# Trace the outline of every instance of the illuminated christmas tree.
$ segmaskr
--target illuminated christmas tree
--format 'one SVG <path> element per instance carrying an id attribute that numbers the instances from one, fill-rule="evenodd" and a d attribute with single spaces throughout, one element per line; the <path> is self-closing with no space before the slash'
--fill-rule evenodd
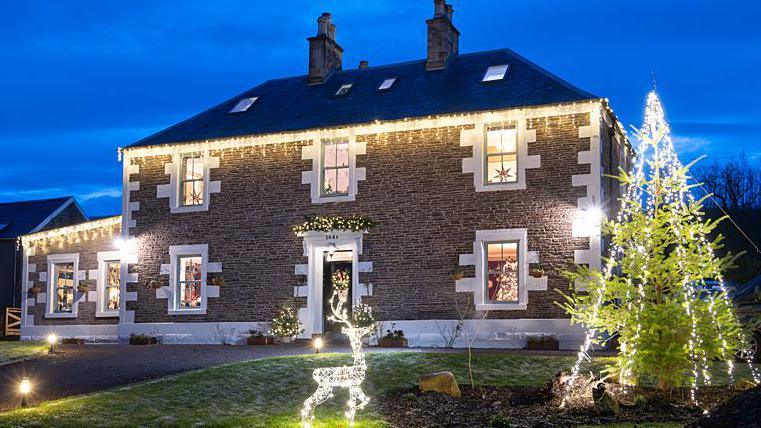
<path id="1" fill-rule="evenodd" d="M 587 332 L 569 383 L 573 385 L 590 348 L 604 338 L 617 337 L 621 349 L 610 372 L 623 385 L 636 385 L 646 379 L 655 381 L 660 391 L 681 385 L 691 385 L 693 402 L 698 385 L 711 383 L 709 361 L 718 360 L 724 361 L 731 380 L 735 354 L 745 341 L 724 286 L 722 274 L 732 263 L 731 256 L 720 258 L 714 255 L 721 245 L 721 237 L 709 238 L 717 223 L 703 218 L 702 203 L 706 197 L 696 200 L 691 193 L 695 185 L 688 184 L 690 166 L 683 166 L 676 155 L 660 100 L 654 90 L 648 96 L 643 127 L 637 131 L 639 146 L 637 162 L 631 172 L 621 172 L 618 178 L 624 189 L 616 219 L 604 224 L 604 233 L 610 237 L 609 251 L 602 272 L 580 267 L 568 275 L 581 290 L 568 298 L 565 307 L 575 321 L 584 325 Z M 759 382 L 759 375 L 751 368 L 755 382 Z"/>

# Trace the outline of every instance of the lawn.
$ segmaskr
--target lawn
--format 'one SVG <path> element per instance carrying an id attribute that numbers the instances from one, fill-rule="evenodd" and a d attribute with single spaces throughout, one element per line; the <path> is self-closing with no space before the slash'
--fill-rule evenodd
<path id="1" fill-rule="evenodd" d="M 350 363 L 349 355 L 322 354 L 318 355 L 271 358 L 196 371 L 99 393 L 48 402 L 35 407 L 0 414 L 0 426 L 45 426 L 68 427 L 93 426 L 136 426 L 187 427 L 197 425 L 217 427 L 249 426 L 258 427 L 297 427 L 301 404 L 314 390 L 315 385 L 311 378 L 312 369 Z M 415 386 L 420 374 L 442 370 L 453 371 L 461 384 L 467 383 L 466 356 L 458 354 L 389 353 L 376 353 L 367 355 L 369 370 L 364 389 L 371 398 L 390 391 Z M 474 356 L 474 376 L 478 384 L 503 385 L 539 385 L 573 362 L 572 357 L 554 357 L 480 354 Z M 318 407 L 315 427 L 343 427 L 342 408 L 346 394 L 338 393 L 329 405 Z M 358 413 L 357 427 L 382 427 L 386 426 L 370 408 Z"/>
<path id="2" fill-rule="evenodd" d="M 45 342 L 23 341 L 0 341 L 0 364 L 12 360 L 46 352 L 48 346 Z"/>

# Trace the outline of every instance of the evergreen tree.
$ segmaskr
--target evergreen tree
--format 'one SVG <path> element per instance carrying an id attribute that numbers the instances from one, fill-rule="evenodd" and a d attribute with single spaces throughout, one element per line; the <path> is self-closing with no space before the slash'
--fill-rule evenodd
<path id="1" fill-rule="evenodd" d="M 716 257 L 715 253 L 721 246 L 721 235 L 712 241 L 708 237 L 719 221 L 704 220 L 701 206 L 705 198 L 695 199 L 691 192 L 694 185 L 688 184 L 688 166 L 683 166 L 675 153 L 660 100 L 654 91 L 648 95 L 644 126 L 637 132 L 640 143 L 637 163 L 631 172 L 621 171 L 618 178 L 625 189 L 616 219 L 603 224 L 603 233 L 610 238 L 610 249 L 602 272 L 580 267 L 566 275 L 577 285 L 577 292 L 567 297 L 564 306 L 575 322 L 582 323 L 588 330 L 572 378 L 578 375 L 580 364 L 590 347 L 604 337 L 618 337 L 620 351 L 610 371 L 622 384 L 635 385 L 645 380 L 655 382 L 661 391 L 680 385 L 692 385 L 693 396 L 698 383 L 710 384 L 709 362 L 716 359 L 724 360 L 731 377 L 734 355 L 743 340 L 741 330 L 723 286 L 723 272 L 732 264 L 731 256 Z"/>

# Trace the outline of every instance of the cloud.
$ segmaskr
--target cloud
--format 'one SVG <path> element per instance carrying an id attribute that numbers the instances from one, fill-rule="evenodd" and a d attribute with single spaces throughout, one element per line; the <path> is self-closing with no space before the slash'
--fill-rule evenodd
<path id="1" fill-rule="evenodd" d="M 93 199 L 101 198 L 105 197 L 116 198 L 121 198 L 122 193 L 120 188 L 113 187 L 109 187 L 91 192 L 77 195 L 75 195 L 79 200 L 86 201 Z"/>
<path id="2" fill-rule="evenodd" d="M 704 137 L 696 137 L 681 135 L 673 135 L 672 139 L 675 149 L 680 154 L 693 153 L 697 151 L 705 151 L 711 143 L 711 141 Z"/>

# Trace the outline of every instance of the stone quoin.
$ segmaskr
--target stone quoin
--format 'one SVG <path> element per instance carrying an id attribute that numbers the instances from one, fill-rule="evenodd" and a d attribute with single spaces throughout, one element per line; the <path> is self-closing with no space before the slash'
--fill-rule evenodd
<path id="1" fill-rule="evenodd" d="M 461 336 L 452 342 L 459 347 L 472 340 L 476 347 L 520 347 L 524 335 L 554 335 L 565 349 L 577 348 L 584 336 L 556 304 L 570 284 L 559 273 L 572 262 L 598 267 L 605 244 L 600 234 L 599 213 L 611 214 L 619 191 L 616 181 L 605 176 L 630 167 L 633 152 L 607 100 L 572 86 L 509 49 L 461 54 L 451 4 L 437 0 L 429 24 L 425 60 L 344 70 L 333 16 L 320 15 L 317 34 L 309 39 L 308 75 L 267 81 L 215 107 L 120 150 L 123 167 L 123 216 L 24 237 L 25 273 L 22 337 L 29 340 L 54 330 L 61 336 L 126 341 L 131 333 L 160 336 L 164 343 L 217 343 L 224 333 L 243 344 L 251 327 L 266 332 L 278 305 L 294 301 L 307 337 L 333 331 L 323 304 L 331 294 L 330 274 L 341 269 L 351 274 L 350 302 L 369 304 L 384 330 L 402 330 L 411 346 L 442 346 L 466 307 Z M 378 225 L 367 231 L 308 231 L 297 234 L 291 229 L 309 216 L 367 217 Z M 119 309 L 104 316 L 95 312 L 103 298 L 103 269 L 110 268 L 99 252 L 119 255 Z M 78 281 L 84 275 L 93 283 L 84 297 L 74 292 L 73 303 L 55 301 L 67 292 L 69 270 Z M 36 285 L 45 289 L 43 301 L 29 290 Z"/>

